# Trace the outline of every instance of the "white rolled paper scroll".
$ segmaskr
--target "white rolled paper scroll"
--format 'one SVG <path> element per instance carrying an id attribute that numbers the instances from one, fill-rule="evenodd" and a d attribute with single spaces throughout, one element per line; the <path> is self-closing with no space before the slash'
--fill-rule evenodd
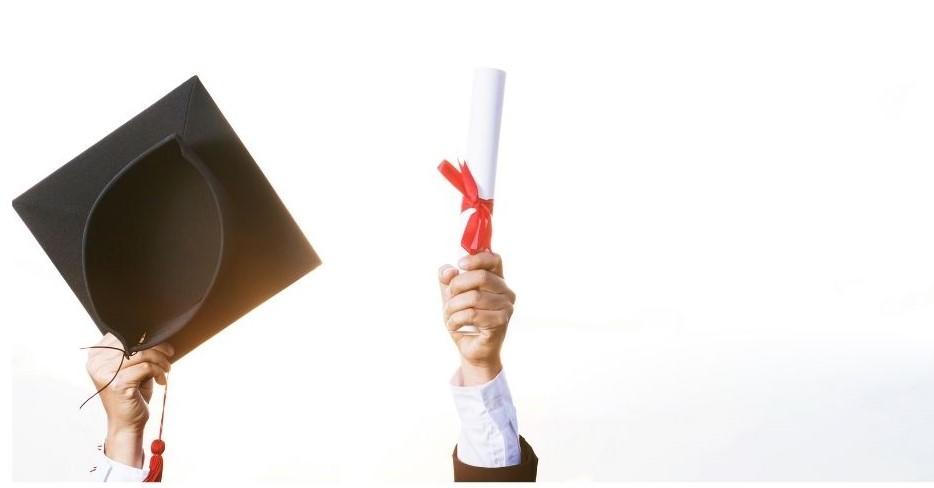
<path id="1" fill-rule="evenodd" d="M 497 162 L 505 79 L 506 73 L 501 70 L 490 68 L 477 68 L 475 71 L 472 92 L 470 118 L 466 154 L 466 163 L 477 184 L 479 197 L 483 199 L 494 199 Z M 479 334 L 477 327 L 472 325 L 464 325 L 457 331 L 469 335 Z M 463 219 L 465 222 L 472 210 L 468 210 Z"/>
<path id="2" fill-rule="evenodd" d="M 506 72 L 491 68 L 479 68 L 475 71 L 472 94 L 470 117 L 466 154 L 466 162 L 478 185 L 479 196 L 484 199 L 494 199 L 497 159 Z"/>

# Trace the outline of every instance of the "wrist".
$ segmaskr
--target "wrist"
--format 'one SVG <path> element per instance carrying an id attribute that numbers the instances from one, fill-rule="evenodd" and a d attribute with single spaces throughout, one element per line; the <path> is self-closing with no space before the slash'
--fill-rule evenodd
<path id="1" fill-rule="evenodd" d="M 143 466 L 143 432 L 141 428 L 129 426 L 108 425 L 108 430 L 104 445 L 104 452 L 105 456 L 112 460 L 123 464 L 141 469 Z"/>
<path id="2" fill-rule="evenodd" d="M 502 370 L 502 364 L 500 358 L 496 357 L 489 360 L 479 361 L 471 361 L 466 359 L 462 359 L 461 364 L 461 373 L 463 386 L 473 386 L 485 384 L 494 379 Z"/>

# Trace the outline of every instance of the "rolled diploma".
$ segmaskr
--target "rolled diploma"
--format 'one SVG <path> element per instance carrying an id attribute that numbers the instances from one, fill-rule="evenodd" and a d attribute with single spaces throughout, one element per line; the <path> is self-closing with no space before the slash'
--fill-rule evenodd
<path id="1" fill-rule="evenodd" d="M 467 142 L 466 161 L 478 185 L 479 196 L 484 199 L 494 199 L 494 192 L 505 78 L 505 71 L 489 68 L 478 68 L 475 72 L 472 94 L 470 122 Z"/>
<path id="2" fill-rule="evenodd" d="M 493 199 L 494 195 L 497 161 L 505 78 L 506 72 L 491 68 L 479 68 L 475 70 L 472 92 L 469 129 L 467 141 L 466 162 L 477 184 L 480 199 Z M 467 334 L 478 334 L 478 329 L 472 325 L 464 325 L 458 331 Z M 469 208 L 462 216 L 462 222 L 466 222 L 473 210 Z"/>

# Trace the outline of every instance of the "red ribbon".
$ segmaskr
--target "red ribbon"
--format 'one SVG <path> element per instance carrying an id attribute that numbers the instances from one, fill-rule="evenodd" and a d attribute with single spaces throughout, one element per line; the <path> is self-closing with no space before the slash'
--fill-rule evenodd
<path id="1" fill-rule="evenodd" d="M 480 198 L 476 182 L 465 162 L 459 163 L 460 171 L 445 159 L 440 164 L 438 168 L 441 173 L 463 196 L 461 207 L 462 212 L 471 208 L 475 210 L 468 220 L 462 239 L 461 245 L 471 255 L 491 249 L 493 200 Z"/>

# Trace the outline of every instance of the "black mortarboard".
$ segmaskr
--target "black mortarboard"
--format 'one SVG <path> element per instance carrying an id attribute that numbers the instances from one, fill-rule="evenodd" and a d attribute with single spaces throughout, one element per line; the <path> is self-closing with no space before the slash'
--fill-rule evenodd
<path id="1" fill-rule="evenodd" d="M 321 262 L 262 173 L 197 77 L 193 77 L 14 200 L 12 204 L 102 332 L 115 334 L 129 354 L 168 340 L 174 345 L 176 360 L 216 333 L 317 266 Z"/>

